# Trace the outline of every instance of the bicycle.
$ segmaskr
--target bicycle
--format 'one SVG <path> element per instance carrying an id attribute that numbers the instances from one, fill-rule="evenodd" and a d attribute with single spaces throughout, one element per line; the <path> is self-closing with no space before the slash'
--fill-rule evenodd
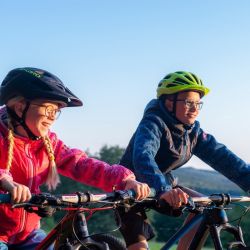
<path id="1" fill-rule="evenodd" d="M 36 250 L 45 250 L 54 243 L 54 249 L 59 250 L 71 249 L 78 250 L 125 250 L 126 248 L 125 243 L 118 238 L 110 234 L 96 234 L 90 235 L 88 231 L 87 221 L 92 214 L 97 211 L 113 209 L 115 213 L 118 223 L 118 229 L 120 225 L 119 217 L 116 212 L 116 208 L 119 206 L 123 206 L 135 200 L 135 193 L 131 190 L 124 191 L 115 191 L 111 193 L 94 194 L 86 192 L 87 193 L 82 193 L 55 195 L 44 193 L 36 195 L 33 194 L 31 200 L 26 203 L 13 204 L 13 208 L 17 208 L 24 207 L 31 212 L 35 212 L 34 208 L 54 207 L 58 210 L 66 210 L 68 211 L 58 224 L 49 232 L 47 236 L 36 248 Z M 10 203 L 10 194 L 0 194 L 0 203 Z M 88 219 L 85 217 L 85 213 L 89 213 Z M 105 204 L 101 208 L 100 206 L 96 207 L 99 204 Z M 95 205 L 95 207 L 89 207 L 91 205 Z"/>
<path id="2" fill-rule="evenodd" d="M 169 249 L 176 244 L 176 242 L 197 225 L 199 225 L 198 229 L 195 234 L 188 249 L 197 250 L 201 249 L 210 234 L 215 250 L 223 250 L 223 245 L 221 239 L 221 232 L 225 231 L 230 234 L 234 237 L 234 241 L 229 243 L 228 244 L 227 249 L 239 249 L 250 250 L 250 247 L 247 247 L 244 241 L 243 234 L 242 230 L 240 225 L 234 226 L 229 222 L 228 217 L 226 211 L 229 204 L 236 202 L 250 202 L 250 197 L 242 196 L 231 196 L 228 194 L 213 194 L 209 196 L 197 197 L 190 198 L 189 204 L 183 206 L 183 210 L 194 214 L 194 217 L 186 224 L 182 226 L 178 230 L 167 242 L 160 250 L 165 250 Z M 247 212 L 250 208 L 250 207 L 246 207 Z"/>
<path id="3" fill-rule="evenodd" d="M 120 206 L 125 206 L 129 207 L 139 203 L 146 208 L 153 208 L 159 204 L 163 206 L 156 198 L 148 198 L 142 201 L 135 201 L 134 196 L 134 191 L 128 190 L 126 191 L 115 191 L 111 193 L 96 194 L 86 193 L 82 193 L 58 195 L 44 194 L 34 195 L 29 203 L 15 204 L 14 207 L 43 207 L 50 206 L 68 209 L 69 211 L 62 219 L 51 231 L 43 241 L 37 246 L 36 250 L 45 250 L 54 242 L 55 249 L 104 250 L 126 250 L 124 242 L 110 234 L 101 234 L 89 235 L 85 215 L 86 211 L 92 213 L 96 211 L 111 209 L 114 211 Z M 234 248 L 248 250 L 250 249 L 244 242 L 243 233 L 240 225 L 234 226 L 229 223 L 226 211 L 229 204 L 236 202 L 250 202 L 250 197 L 242 196 L 233 196 L 221 193 L 208 196 L 190 198 L 188 205 L 183 205 L 182 210 L 195 215 L 188 223 L 180 228 L 166 243 L 160 250 L 166 250 L 172 247 L 187 233 L 197 225 L 200 225 L 190 245 L 189 249 L 193 250 L 197 250 L 201 249 L 209 235 L 211 236 L 215 250 L 223 250 L 223 248 L 220 235 L 221 231 L 226 231 L 234 237 L 234 241 L 229 243 L 227 249 L 229 250 Z M 0 204 L 10 202 L 10 196 L 1 194 L 0 197 Z M 96 205 L 101 203 L 109 206 L 89 208 L 90 203 Z M 118 229 L 120 225 L 119 217 L 115 212 L 118 222 Z"/>

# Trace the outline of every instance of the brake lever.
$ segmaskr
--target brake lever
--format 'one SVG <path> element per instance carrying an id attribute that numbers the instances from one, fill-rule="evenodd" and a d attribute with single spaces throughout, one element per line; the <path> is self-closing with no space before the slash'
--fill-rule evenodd
<path id="1" fill-rule="evenodd" d="M 54 200 L 55 198 L 51 194 L 45 193 L 40 193 L 42 194 L 33 195 L 29 201 L 28 202 L 18 203 L 12 205 L 12 208 L 29 207 L 43 207 L 45 203 L 46 204 L 49 199 Z"/>
<path id="2" fill-rule="evenodd" d="M 135 200 L 135 195 L 136 195 L 134 190 L 125 190 L 121 191 L 115 191 L 115 199 L 117 199 L 117 198 L 121 200 L 122 201 L 131 200 Z"/>
<path id="3" fill-rule="evenodd" d="M 188 201 L 186 205 L 183 206 L 182 211 L 183 213 L 185 210 L 194 211 L 196 208 L 196 206 L 192 198 L 190 197 L 188 197 Z"/>
<path id="4" fill-rule="evenodd" d="M 44 205 L 40 205 L 35 203 L 25 202 L 27 203 L 21 203 L 13 204 L 12 207 L 13 208 L 28 207 L 41 207 Z"/>

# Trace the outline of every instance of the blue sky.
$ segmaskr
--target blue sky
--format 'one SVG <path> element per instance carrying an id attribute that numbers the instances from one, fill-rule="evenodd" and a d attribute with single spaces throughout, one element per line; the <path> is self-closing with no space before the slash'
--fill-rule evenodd
<path id="1" fill-rule="evenodd" d="M 115 1 L 93 0 L 89 1 L 79 0 L 14 1 L 0 1 L 0 29 L 1 33 L 0 50 L 0 79 L 2 80 L 8 71 L 16 67 L 31 66 L 45 69 L 57 75 L 77 95 L 83 100 L 85 107 L 66 109 L 53 128 L 68 146 L 86 149 L 93 153 L 98 151 L 104 144 L 126 146 L 142 115 L 144 108 L 148 101 L 155 97 L 157 84 L 167 73 L 179 70 L 187 70 L 197 74 L 211 90 L 210 94 L 204 98 L 204 106 L 199 118 L 202 128 L 213 135 L 246 161 L 250 162 L 249 144 L 250 136 L 249 124 L 250 90 L 249 74 L 250 70 L 250 18 L 249 14 L 250 4 L 249 0 L 213 0 L 205 1 L 193 0 L 159 1 L 139 0 Z M 187 164 L 197 167 L 207 167 L 195 158 Z"/>

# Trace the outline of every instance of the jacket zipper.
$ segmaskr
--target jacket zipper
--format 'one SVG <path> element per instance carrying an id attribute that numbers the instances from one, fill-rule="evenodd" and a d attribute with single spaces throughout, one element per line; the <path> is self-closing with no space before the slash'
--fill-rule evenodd
<path id="1" fill-rule="evenodd" d="M 181 164 L 179 165 L 182 165 L 186 163 L 187 162 L 186 158 L 187 150 L 187 146 L 188 132 L 189 131 L 185 130 L 184 139 L 183 148 L 183 152 L 181 160 Z"/>

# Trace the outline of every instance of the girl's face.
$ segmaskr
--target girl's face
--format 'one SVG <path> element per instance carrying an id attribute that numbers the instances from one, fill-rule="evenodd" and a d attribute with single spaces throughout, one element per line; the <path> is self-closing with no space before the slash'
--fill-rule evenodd
<path id="1" fill-rule="evenodd" d="M 35 100 L 31 102 L 30 101 L 30 105 L 26 114 L 26 118 L 25 119 L 26 124 L 34 135 L 38 137 L 42 137 L 47 135 L 49 130 L 51 126 L 59 115 L 60 111 L 59 104 L 57 103 L 45 100 Z M 23 126 L 18 126 L 16 130 L 19 134 L 23 136 L 28 136 L 22 127 Z M 25 107 L 24 101 L 20 107 L 20 114 L 17 114 L 21 117 L 23 111 Z"/>
<path id="2" fill-rule="evenodd" d="M 197 117 L 202 106 L 201 98 L 199 93 L 194 91 L 189 91 L 185 92 L 180 92 L 177 97 L 176 104 L 176 112 L 175 114 L 176 118 L 184 124 L 188 125 L 192 125 L 195 121 Z M 173 101 L 167 100 L 166 101 L 166 106 L 169 111 L 173 111 Z"/>

